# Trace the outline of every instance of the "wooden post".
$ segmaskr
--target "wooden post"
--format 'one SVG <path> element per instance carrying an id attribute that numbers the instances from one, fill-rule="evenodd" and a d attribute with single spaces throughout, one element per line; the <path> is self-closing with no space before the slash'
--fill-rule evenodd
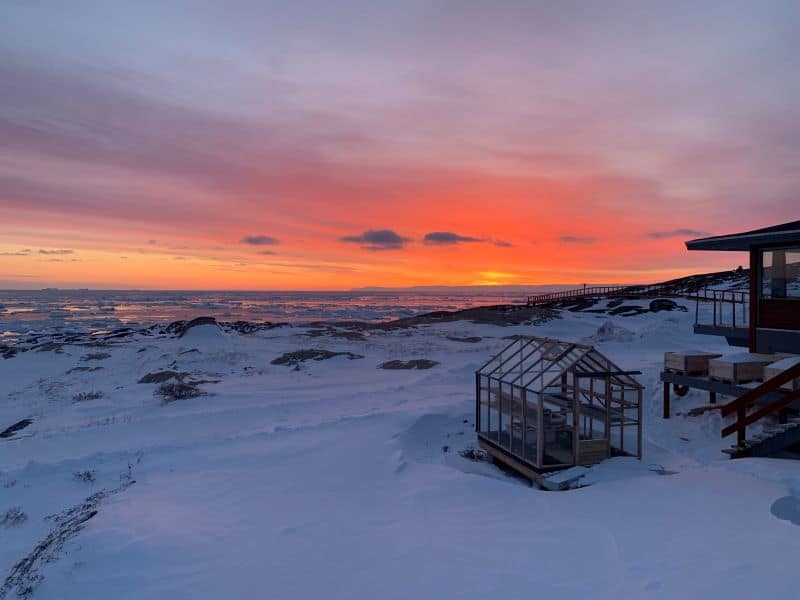
<path id="1" fill-rule="evenodd" d="M 637 454 L 638 458 L 642 459 L 642 409 L 641 411 L 642 403 L 642 391 L 643 390 L 639 389 L 637 395 L 637 401 L 638 405 L 637 412 Z"/>
<path id="2" fill-rule="evenodd" d="M 757 352 L 756 329 L 758 325 L 758 309 L 759 301 L 761 269 L 762 262 L 759 249 L 751 246 L 750 253 L 750 302 L 749 337 L 749 352 Z"/>
<path id="3" fill-rule="evenodd" d="M 624 435 L 625 419 L 624 396 L 624 385 L 620 391 L 621 396 L 620 407 L 621 411 L 620 432 L 620 450 L 624 453 Z M 610 395 L 610 399 L 613 395 L 613 386 L 609 382 Z"/>
<path id="4" fill-rule="evenodd" d="M 717 396 L 716 392 L 710 390 L 709 395 L 709 400 L 710 404 L 716 404 L 717 400 Z"/>
<path id="5" fill-rule="evenodd" d="M 609 458 L 611 455 L 611 408 L 610 385 L 610 379 L 606 378 L 605 383 L 605 393 L 606 415 L 605 429 L 606 431 L 606 454 Z"/>
<path id="6" fill-rule="evenodd" d="M 502 400 L 502 381 L 498 380 L 497 381 L 498 386 L 497 391 L 498 421 L 497 428 L 498 426 L 497 442 L 499 446 L 503 447 L 502 440 L 502 425 L 503 421 Z"/>
<path id="7" fill-rule="evenodd" d="M 737 430 L 737 445 L 743 448 L 746 440 L 746 427 L 742 426 L 741 428 Z M 737 409 L 737 422 L 743 422 L 746 417 L 746 411 L 745 407 L 741 407 Z"/>
<path id="8" fill-rule="evenodd" d="M 713 305 L 713 324 L 716 328 L 717 324 L 717 296 L 714 296 Z"/>
<path id="9" fill-rule="evenodd" d="M 573 430 L 572 434 L 573 456 L 573 464 L 575 465 L 579 464 L 579 430 L 580 390 L 579 381 L 573 373 L 574 382 L 573 391 Z"/>
<path id="10" fill-rule="evenodd" d="M 543 421 L 543 398 L 541 393 L 537 393 L 537 449 L 536 466 L 541 468 L 543 461 L 543 444 L 544 440 L 543 429 L 544 422 Z"/>
<path id="11" fill-rule="evenodd" d="M 487 436 L 491 437 L 491 424 L 491 400 L 492 396 L 491 387 L 491 378 L 486 375 L 487 394 L 486 392 L 487 406 L 487 419 L 486 430 Z"/>
<path id="12" fill-rule="evenodd" d="M 668 382 L 664 382 L 663 387 L 663 419 L 670 419 L 670 385 Z"/>
<path id="13" fill-rule="evenodd" d="M 475 428 L 476 433 L 481 431 L 481 393 L 480 374 L 476 372 L 476 385 L 475 389 L 476 393 L 476 405 Z"/>
<path id="14" fill-rule="evenodd" d="M 527 399 L 526 388 L 522 387 L 521 390 L 522 414 L 522 451 L 521 455 L 524 460 L 527 460 Z"/>

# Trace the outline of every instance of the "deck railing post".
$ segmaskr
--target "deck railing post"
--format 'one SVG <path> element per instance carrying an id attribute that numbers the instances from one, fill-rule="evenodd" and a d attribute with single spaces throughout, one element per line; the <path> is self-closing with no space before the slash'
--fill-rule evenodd
<path id="1" fill-rule="evenodd" d="M 527 409 L 526 388 L 521 388 L 522 416 L 522 446 L 521 455 L 524 460 L 527 460 Z"/>
<path id="2" fill-rule="evenodd" d="M 606 415 L 605 430 L 606 428 L 606 452 L 607 456 L 611 457 L 611 402 L 610 379 L 606 377 L 605 384 L 605 393 Z"/>
<path id="3" fill-rule="evenodd" d="M 642 413 L 641 415 L 642 399 L 643 393 L 641 387 L 637 392 L 637 456 L 640 460 L 642 457 Z"/>
<path id="4" fill-rule="evenodd" d="M 498 379 L 497 382 L 498 388 L 498 444 L 502 447 L 504 447 L 503 442 L 503 434 L 502 429 L 503 425 L 503 385 L 502 380 Z"/>
<path id="5" fill-rule="evenodd" d="M 575 384 L 573 387 L 573 433 L 572 437 L 573 455 L 573 464 L 575 465 L 579 464 L 579 441 L 580 437 L 579 432 L 580 390 L 579 381 L 575 379 Z"/>
<path id="6" fill-rule="evenodd" d="M 741 425 L 737 431 L 737 445 L 740 447 L 744 447 L 746 439 L 746 425 L 744 425 L 744 421 L 746 417 L 746 407 L 741 407 L 737 409 L 737 422 L 741 424 Z"/>
<path id="7" fill-rule="evenodd" d="M 713 301 L 713 324 L 716 328 L 717 324 L 717 301 L 716 296 L 715 294 Z"/>
<path id="8" fill-rule="evenodd" d="M 543 449 L 544 441 L 543 400 L 543 396 L 541 392 L 537 392 L 537 431 L 536 462 L 536 466 L 542 468 L 544 454 Z"/>
<path id="9" fill-rule="evenodd" d="M 476 433 L 481 431 L 481 390 L 480 373 L 476 372 L 475 390 L 476 392 L 476 406 L 475 429 Z"/>

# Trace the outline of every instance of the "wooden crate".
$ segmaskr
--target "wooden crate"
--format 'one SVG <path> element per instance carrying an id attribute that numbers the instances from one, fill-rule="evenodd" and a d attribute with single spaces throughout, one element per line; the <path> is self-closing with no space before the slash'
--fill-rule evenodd
<path id="1" fill-rule="evenodd" d="M 578 464 L 584 466 L 590 466 L 598 463 L 608 458 L 608 444 L 606 440 L 581 440 L 579 448 L 579 460 Z"/>
<path id="2" fill-rule="evenodd" d="M 665 352 L 664 365 L 666 371 L 687 375 L 699 375 L 704 376 L 708 375 L 709 369 L 709 361 L 722 355 L 718 353 L 690 352 Z"/>
<path id="3" fill-rule="evenodd" d="M 799 363 L 800 363 L 800 357 L 790 357 L 771 363 L 764 368 L 764 377 L 765 381 L 770 379 Z M 781 386 L 781 389 L 788 390 L 790 391 L 800 389 L 800 377 L 791 380 Z"/>
<path id="4" fill-rule="evenodd" d="M 774 356 L 745 353 L 720 357 L 709 362 L 709 378 L 729 383 L 738 384 L 764 380 L 764 367 L 774 361 Z"/>

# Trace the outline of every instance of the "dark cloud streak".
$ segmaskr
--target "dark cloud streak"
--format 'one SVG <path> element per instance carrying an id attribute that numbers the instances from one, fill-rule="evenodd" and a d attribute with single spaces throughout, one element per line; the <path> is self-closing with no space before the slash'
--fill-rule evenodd
<path id="1" fill-rule="evenodd" d="M 430 245 L 453 245 L 463 243 L 478 243 L 488 241 L 484 238 L 476 238 L 474 237 L 461 235 L 453 232 L 441 231 L 427 233 L 424 237 L 424 243 Z"/>
<path id="2" fill-rule="evenodd" d="M 273 237 L 265 235 L 246 235 L 241 239 L 241 243 L 251 245 L 261 246 L 262 245 L 277 245 L 279 242 L 279 240 Z"/>
<path id="3" fill-rule="evenodd" d="M 561 242 L 572 244 L 587 244 L 587 245 L 596 243 L 597 239 L 594 237 L 588 236 L 584 236 L 564 235 L 559 238 Z"/>
<path id="4" fill-rule="evenodd" d="M 707 232 L 685 228 L 680 228 L 668 231 L 658 231 L 648 232 L 647 236 L 654 239 L 664 239 L 677 237 L 692 238 L 698 238 L 705 237 L 709 235 Z"/>
<path id="5" fill-rule="evenodd" d="M 358 244 L 364 249 L 372 251 L 385 250 L 401 249 L 411 240 L 398 234 L 391 230 L 368 230 L 359 235 L 346 236 L 339 238 L 340 242 Z"/>

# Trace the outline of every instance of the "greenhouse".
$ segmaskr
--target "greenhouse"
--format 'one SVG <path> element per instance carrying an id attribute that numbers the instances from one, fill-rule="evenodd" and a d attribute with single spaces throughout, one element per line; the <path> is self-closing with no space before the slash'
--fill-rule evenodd
<path id="1" fill-rule="evenodd" d="M 553 339 L 530 336 L 519 336 L 476 372 L 476 429 L 480 446 L 494 458 L 529 478 L 536 479 L 544 472 L 578 465 L 589 466 L 612 456 L 633 456 L 641 459 L 641 408 L 643 388 L 632 376 L 640 373 L 623 370 L 592 346 Z"/>

